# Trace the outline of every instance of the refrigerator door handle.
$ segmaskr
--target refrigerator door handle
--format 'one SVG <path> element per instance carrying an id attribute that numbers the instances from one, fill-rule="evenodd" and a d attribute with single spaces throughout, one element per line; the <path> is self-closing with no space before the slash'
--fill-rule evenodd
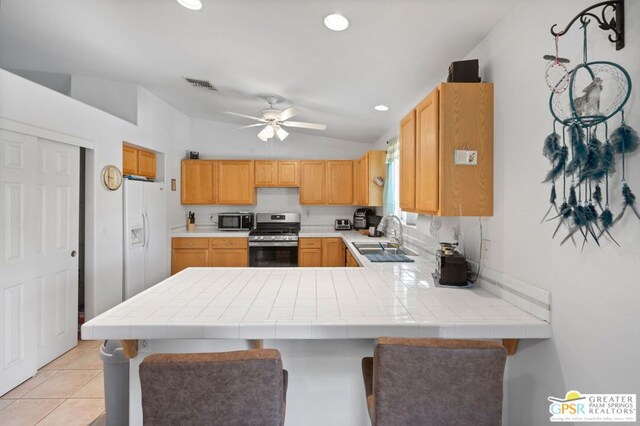
<path id="1" fill-rule="evenodd" d="M 146 247 L 147 241 L 147 232 L 148 234 L 147 220 L 145 212 L 142 213 L 143 227 L 143 236 L 142 247 Z"/>
<path id="2" fill-rule="evenodd" d="M 145 208 L 144 215 L 146 217 L 145 224 L 145 242 L 144 247 L 148 246 L 149 242 L 150 234 L 150 221 L 147 212 Z"/>

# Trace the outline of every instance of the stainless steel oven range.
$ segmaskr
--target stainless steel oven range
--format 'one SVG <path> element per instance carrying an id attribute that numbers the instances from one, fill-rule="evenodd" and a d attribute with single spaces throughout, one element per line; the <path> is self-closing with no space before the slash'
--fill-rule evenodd
<path id="1" fill-rule="evenodd" d="M 257 213 L 255 219 L 255 227 L 249 234 L 249 266 L 254 267 L 298 267 L 298 235 L 300 228 L 300 213 Z"/>

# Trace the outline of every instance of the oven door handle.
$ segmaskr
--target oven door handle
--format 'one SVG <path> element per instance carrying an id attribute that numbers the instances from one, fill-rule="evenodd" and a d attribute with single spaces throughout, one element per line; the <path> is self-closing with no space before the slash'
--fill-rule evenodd
<path id="1" fill-rule="evenodd" d="M 293 241 L 291 242 L 249 242 L 249 247 L 296 247 L 298 246 L 298 242 Z"/>

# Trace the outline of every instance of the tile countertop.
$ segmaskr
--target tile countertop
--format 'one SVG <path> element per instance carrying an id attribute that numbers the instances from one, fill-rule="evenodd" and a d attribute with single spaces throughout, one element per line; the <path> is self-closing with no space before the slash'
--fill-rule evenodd
<path id="1" fill-rule="evenodd" d="M 411 263 L 372 263 L 350 244 L 357 241 L 386 241 L 378 238 L 373 239 L 353 231 L 307 230 L 303 227 L 300 237 L 342 237 L 362 268 L 188 268 L 107 311 L 82 326 L 82 339 L 133 339 L 218 338 L 249 339 L 330 339 L 375 338 L 382 335 L 409 337 L 476 338 L 549 338 L 552 332 L 549 324 L 481 288 L 462 289 L 435 287 L 431 273 L 435 268 L 432 256 L 410 247 L 421 254 Z M 192 237 L 247 236 L 241 232 L 220 232 L 210 228 L 206 230 L 172 232 L 173 237 Z"/>

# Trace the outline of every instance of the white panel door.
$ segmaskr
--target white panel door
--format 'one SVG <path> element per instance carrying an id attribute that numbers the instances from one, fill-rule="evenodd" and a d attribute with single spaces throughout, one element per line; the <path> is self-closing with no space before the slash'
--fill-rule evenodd
<path id="1" fill-rule="evenodd" d="M 37 327 L 36 323 L 37 307 L 36 277 L 34 253 L 35 249 L 35 217 L 36 173 L 35 160 L 37 153 L 37 138 L 7 131 L 0 129 L 0 333 L 0 396 L 36 373 L 36 363 Z"/>
<path id="2" fill-rule="evenodd" d="M 79 147 L 40 139 L 38 143 L 37 165 L 36 248 L 39 316 L 38 351 L 38 367 L 42 366 L 77 345 L 78 283 L 79 192 Z"/>

